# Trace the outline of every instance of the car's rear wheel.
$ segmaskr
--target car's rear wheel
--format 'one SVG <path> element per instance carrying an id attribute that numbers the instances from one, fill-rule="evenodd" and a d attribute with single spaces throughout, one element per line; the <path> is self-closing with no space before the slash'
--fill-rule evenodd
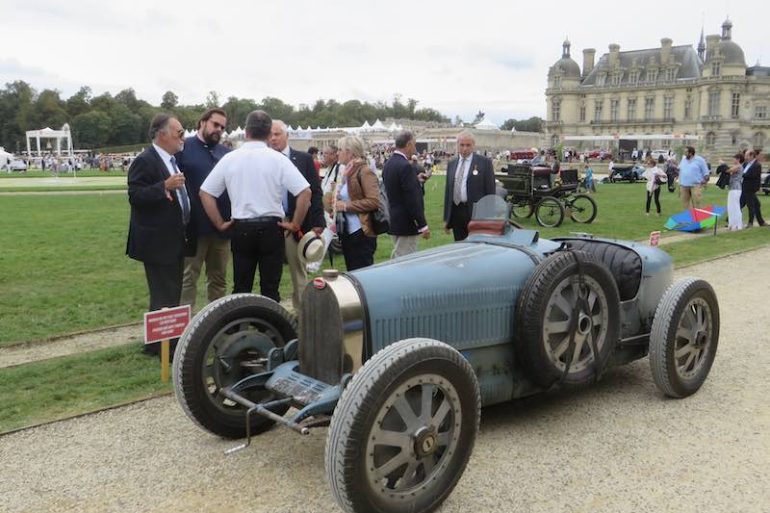
<path id="1" fill-rule="evenodd" d="M 438 341 L 427 339 L 407 339 L 388 346 L 379 352 L 356 373 L 337 404 L 328 433 L 325 459 L 327 476 L 335 499 L 345 511 L 359 513 L 369 512 L 396 513 L 407 511 L 418 513 L 432 511 L 449 495 L 463 473 L 473 448 L 480 415 L 480 393 L 476 377 L 469 363 L 455 349 Z"/>
<path id="2" fill-rule="evenodd" d="M 174 386 L 177 398 L 187 416 L 203 428 L 222 437 L 239 438 L 246 435 L 245 408 L 223 396 L 221 390 L 236 383 L 249 375 L 266 371 L 268 352 L 275 347 L 281 347 L 296 337 L 297 320 L 279 304 L 265 297 L 252 294 L 237 294 L 224 297 L 208 305 L 196 315 L 179 341 L 174 362 Z M 273 421 L 255 414 L 251 421 L 251 434 L 259 433 L 272 426 Z M 263 389 L 244 393 L 247 398 L 256 403 L 263 403 L 274 399 L 272 394 Z M 274 411 L 282 415 L 289 407 L 282 407 Z"/>
<path id="3" fill-rule="evenodd" d="M 525 371 L 532 381 L 546 389 L 558 381 L 568 385 L 586 383 L 597 378 L 606 365 L 619 338 L 619 295 L 616 283 L 609 270 L 587 253 L 579 251 L 566 251 L 556 253 L 540 263 L 527 281 L 517 301 L 516 314 L 516 351 Z"/>
<path id="4" fill-rule="evenodd" d="M 565 215 L 564 206 L 555 198 L 551 196 L 546 196 L 540 200 L 535 208 L 535 214 L 538 224 L 544 227 L 558 227 L 563 221 Z"/>
<path id="5" fill-rule="evenodd" d="M 675 283 L 665 292 L 656 309 L 650 339 L 650 351 L 649 358 L 654 381 L 660 390 L 669 397 L 682 398 L 693 394 L 701 387 L 708 375 L 716 354 L 719 336 L 720 321 L 718 301 L 712 287 L 702 279 L 688 278 Z"/>
<path id="6" fill-rule="evenodd" d="M 584 194 L 577 194 L 570 199 L 568 204 L 569 206 L 570 218 L 575 222 L 587 224 L 591 223 L 595 218 L 597 214 L 597 208 L 596 203 L 591 197 Z"/>

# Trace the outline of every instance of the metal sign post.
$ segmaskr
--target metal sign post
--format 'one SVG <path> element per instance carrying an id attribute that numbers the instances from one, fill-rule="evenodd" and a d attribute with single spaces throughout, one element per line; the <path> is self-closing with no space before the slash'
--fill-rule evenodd
<path id="1" fill-rule="evenodd" d="M 169 369 L 170 339 L 181 337 L 186 327 L 189 323 L 191 315 L 191 309 L 189 304 L 177 307 L 169 308 L 144 313 L 144 336 L 145 344 L 161 342 L 161 379 L 164 383 L 169 381 Z"/>

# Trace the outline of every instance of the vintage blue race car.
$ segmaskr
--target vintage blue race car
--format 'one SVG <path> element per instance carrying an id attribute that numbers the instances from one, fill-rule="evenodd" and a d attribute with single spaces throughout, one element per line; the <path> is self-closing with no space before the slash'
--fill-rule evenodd
<path id="1" fill-rule="evenodd" d="M 598 381 L 607 368 L 648 356 L 655 383 L 666 396 L 685 397 L 697 391 L 706 378 L 716 355 L 720 322 L 718 301 L 710 284 L 692 277 L 672 284 L 672 261 L 665 251 L 637 243 L 578 236 L 545 240 L 535 231 L 517 228 L 509 221 L 507 203 L 491 195 L 476 203 L 468 239 L 349 273 L 326 270 L 304 292 L 299 322 L 278 304 L 259 295 L 237 294 L 213 302 L 196 315 L 179 342 L 174 367 L 176 397 L 189 417 L 207 431 L 229 438 L 250 437 L 278 423 L 305 434 L 315 427 L 329 425 L 326 450 L 326 471 L 333 495 L 343 509 L 352 512 L 427 512 L 437 507 L 457 484 L 472 451 L 480 417 L 480 408 L 556 388 Z"/>

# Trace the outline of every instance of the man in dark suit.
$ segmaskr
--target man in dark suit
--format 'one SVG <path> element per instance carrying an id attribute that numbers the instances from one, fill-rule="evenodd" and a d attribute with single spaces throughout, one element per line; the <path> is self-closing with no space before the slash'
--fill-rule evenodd
<path id="1" fill-rule="evenodd" d="M 290 148 L 288 144 L 288 130 L 284 122 L 280 120 L 273 120 L 269 144 L 271 148 L 284 154 L 293 163 L 310 185 L 311 197 L 310 206 L 299 233 L 288 235 L 285 240 L 285 252 L 293 285 L 292 302 L 294 309 L 298 311 L 302 294 L 307 283 L 307 271 L 305 265 L 300 261 L 297 250 L 298 243 L 303 234 L 313 230 L 318 236 L 322 233 L 326 225 L 323 214 L 322 195 L 319 177 L 312 158 L 310 154 Z M 293 217 L 296 205 L 296 198 L 292 195 L 287 193 L 284 199 L 284 209 L 288 220 Z"/>
<path id="2" fill-rule="evenodd" d="M 756 195 L 760 188 L 761 182 L 761 165 L 757 158 L 758 150 L 749 150 L 746 155 L 746 163 L 743 170 L 742 192 L 740 203 L 741 208 L 747 205 L 748 213 L 748 228 L 753 227 L 755 217 L 759 226 L 765 226 L 766 224 L 761 213 L 761 205 Z"/>
<path id="3" fill-rule="evenodd" d="M 390 219 L 389 233 L 394 239 L 394 248 L 391 254 L 391 258 L 406 255 L 417 251 L 418 236 L 429 239 L 430 233 L 424 214 L 423 194 L 417 174 L 410 160 L 416 149 L 416 141 L 412 132 L 402 131 L 395 138 L 395 150 L 385 164 L 382 173 L 383 181 L 388 200 Z"/>
<path id="4" fill-rule="evenodd" d="M 495 194 L 495 181 L 492 161 L 488 158 L 475 153 L 475 141 L 472 134 L 467 131 L 462 131 L 457 138 L 457 146 L 458 156 L 454 158 L 448 163 L 444 205 L 444 220 L 446 232 L 452 229 L 455 241 L 464 240 L 468 235 L 467 227 L 472 215 L 473 204 L 486 195 Z"/>
<path id="5" fill-rule="evenodd" d="M 149 132 L 152 144 L 133 161 L 128 172 L 128 194 L 131 210 L 126 252 L 129 257 L 144 263 L 150 298 L 149 311 L 178 306 L 181 292 L 185 241 L 185 228 L 190 216 L 190 201 L 185 185 L 185 177 L 179 170 L 173 155 L 182 150 L 184 142 L 184 131 L 177 118 L 164 114 L 158 114 L 152 120 Z M 145 353 L 158 354 L 159 344 L 145 345 Z"/>

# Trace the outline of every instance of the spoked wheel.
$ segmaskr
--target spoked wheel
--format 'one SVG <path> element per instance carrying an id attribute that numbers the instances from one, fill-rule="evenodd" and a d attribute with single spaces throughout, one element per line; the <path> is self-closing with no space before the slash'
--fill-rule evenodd
<path id="1" fill-rule="evenodd" d="M 528 199 L 522 200 L 514 200 L 511 204 L 511 213 L 512 217 L 522 219 L 531 217 L 534 211 L 533 204 L 532 200 Z"/>
<path id="2" fill-rule="evenodd" d="M 588 224 L 594 220 L 597 214 L 597 209 L 596 202 L 590 196 L 583 194 L 577 194 L 567 201 L 567 205 L 569 209 L 571 219 L 575 222 Z"/>
<path id="3" fill-rule="evenodd" d="M 650 353 L 649 357 L 654 380 L 659 389 L 668 396 L 678 398 L 686 397 L 693 394 L 701 387 L 708 375 L 716 354 L 719 336 L 720 321 L 718 301 L 712 287 L 705 281 L 693 278 L 688 278 L 675 283 L 666 291 L 657 308 L 654 319 L 650 339 Z"/>
<path id="4" fill-rule="evenodd" d="M 456 350 L 445 344 L 430 339 L 407 339 L 391 345 L 379 352 L 355 375 L 338 402 L 328 434 L 326 452 L 326 472 L 335 498 L 342 508 L 350 512 L 400 513 L 407 510 L 418 513 L 433 510 L 448 496 L 462 474 L 472 451 L 480 415 L 480 394 L 475 374 L 468 363 Z"/>
<path id="5" fill-rule="evenodd" d="M 597 372 L 601 372 L 608 361 L 619 336 L 619 294 L 613 277 L 605 266 L 594 259 L 592 255 L 579 251 L 558 252 L 539 264 L 524 286 L 516 306 L 517 353 L 529 378 L 546 389 L 558 381 L 568 384 L 581 384 L 595 379 Z"/>
<path id="6" fill-rule="evenodd" d="M 177 398 L 188 416 L 203 428 L 215 434 L 229 438 L 238 438 L 246 436 L 245 409 L 222 395 L 221 390 L 236 383 L 249 375 L 267 371 L 267 355 L 273 347 L 281 347 L 296 337 L 296 320 L 277 303 L 265 297 L 251 294 L 238 294 L 225 297 L 210 304 L 195 317 L 180 340 L 174 365 L 174 385 Z M 270 428 L 273 422 L 264 417 L 254 415 L 251 424 L 252 435 Z M 265 390 L 243 392 L 245 396 L 255 403 L 267 402 L 275 398 Z M 289 408 L 283 408 L 275 413 L 282 414 Z"/>
<path id="7" fill-rule="evenodd" d="M 535 214 L 538 224 L 544 227 L 558 227 L 563 221 L 565 215 L 564 206 L 555 198 L 551 196 L 546 196 L 540 200 L 535 208 Z"/>

